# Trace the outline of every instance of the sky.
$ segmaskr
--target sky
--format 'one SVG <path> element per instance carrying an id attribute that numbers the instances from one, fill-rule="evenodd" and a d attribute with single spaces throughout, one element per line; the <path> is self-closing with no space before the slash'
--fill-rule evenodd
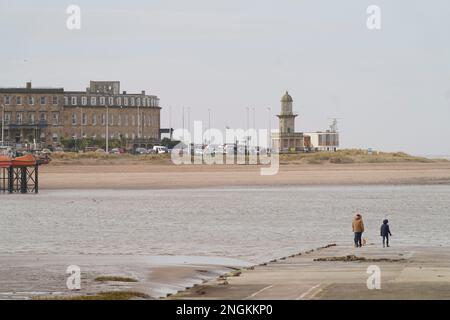
<path id="1" fill-rule="evenodd" d="M 182 108 L 186 109 L 184 119 L 208 121 L 208 108 L 211 115 L 211 127 L 222 129 L 227 127 L 246 128 L 246 108 L 250 108 L 249 123 L 253 123 L 254 108 L 256 128 L 267 128 L 269 124 L 269 106 L 271 110 L 271 127 L 276 129 L 281 97 L 287 89 L 294 99 L 294 111 L 299 114 L 296 120 L 296 130 L 305 132 L 328 129 L 332 117 L 339 118 L 341 148 L 370 148 L 386 151 L 401 151 L 423 155 L 450 155 L 450 6 L 450 0 L 419 1 L 415 0 L 327 0 L 229 0 L 67 1 L 18 1 L 0 0 L 0 87 L 24 86 L 26 81 L 32 80 L 33 86 L 62 87 L 68 90 L 84 90 L 91 80 L 120 80 L 122 90 L 155 94 L 160 97 L 162 109 L 161 118 L 162 126 L 182 127 Z M 68 5 L 78 5 L 81 10 L 81 29 L 69 30 L 65 24 L 70 15 L 66 12 Z M 369 15 L 366 11 L 370 5 L 377 5 L 381 11 L 381 30 L 368 30 L 366 23 Z"/>

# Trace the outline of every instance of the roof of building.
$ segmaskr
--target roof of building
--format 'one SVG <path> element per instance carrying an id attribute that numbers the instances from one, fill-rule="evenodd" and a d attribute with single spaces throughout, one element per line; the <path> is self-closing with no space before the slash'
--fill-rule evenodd
<path id="1" fill-rule="evenodd" d="M 293 102 L 293 100 L 291 96 L 289 94 L 287 90 L 286 92 L 281 99 L 281 102 Z"/>

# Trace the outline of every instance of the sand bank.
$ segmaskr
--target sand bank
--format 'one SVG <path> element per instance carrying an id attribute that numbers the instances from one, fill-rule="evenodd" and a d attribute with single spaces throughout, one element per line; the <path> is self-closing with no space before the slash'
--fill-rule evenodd
<path id="1" fill-rule="evenodd" d="M 395 163 L 373 164 L 324 164 L 318 165 L 296 164 L 282 165 L 278 174 L 271 176 L 263 176 L 259 173 L 261 167 L 248 165 L 186 165 L 182 166 L 170 165 L 140 164 L 90 165 L 50 165 L 41 167 L 40 184 L 41 189 L 149 189 L 182 188 L 224 187 L 239 186 L 279 186 L 302 185 L 368 185 L 433 184 L 450 184 L 450 163 Z"/>

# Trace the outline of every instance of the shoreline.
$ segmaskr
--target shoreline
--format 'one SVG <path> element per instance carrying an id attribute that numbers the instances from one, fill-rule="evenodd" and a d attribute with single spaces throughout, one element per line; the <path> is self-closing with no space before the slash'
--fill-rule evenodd
<path id="1" fill-rule="evenodd" d="M 0 299 L 32 299 L 45 300 L 74 299 L 90 297 L 95 299 L 100 292 L 114 292 L 118 293 L 135 292 L 147 296 L 145 299 L 180 300 L 203 299 L 263 300 L 272 299 L 288 299 L 292 300 L 321 299 L 450 299 L 450 247 L 399 246 L 384 249 L 379 245 L 370 244 L 359 249 L 343 244 L 331 243 L 323 246 L 255 264 L 229 258 L 184 256 L 114 256 L 84 255 L 80 256 L 50 255 L 0 255 L 5 264 L 6 273 L 10 271 L 21 277 L 9 278 L 0 293 Z M 66 276 L 63 269 L 77 260 L 82 269 L 82 287 L 80 291 L 70 291 L 65 286 Z M 382 290 L 370 290 L 366 287 L 367 267 L 376 264 L 382 271 Z M 95 277 L 111 275 L 135 278 L 137 282 L 119 282 L 109 281 L 100 283 L 95 281 Z M 357 259 L 344 262 L 332 259 L 353 256 Z M 45 266 L 45 271 L 36 279 L 36 269 Z M 15 284 L 15 289 L 7 287 Z"/>
<path id="2" fill-rule="evenodd" d="M 268 186 L 272 187 L 287 186 L 332 186 L 349 185 L 353 186 L 366 185 L 450 185 L 450 163 L 396 163 L 374 164 L 324 164 L 318 165 L 296 164 L 281 165 L 278 174 L 271 176 L 260 176 L 260 166 L 252 165 L 213 166 L 203 165 L 187 165 L 183 166 L 151 164 L 138 164 L 56 165 L 44 166 L 40 168 L 40 190 L 75 189 L 128 189 L 132 190 L 147 189 L 205 188 L 224 187 L 251 187 Z"/>
<path id="3" fill-rule="evenodd" d="M 450 247 L 426 247 L 404 246 L 385 248 L 372 244 L 359 248 L 330 244 L 325 246 L 278 259 L 249 268 L 244 268 L 185 290 L 166 298 L 170 300 L 189 300 L 193 299 L 224 300 L 346 300 L 374 300 L 439 299 L 446 300 L 450 299 Z M 379 287 L 369 287 L 369 278 L 374 267 L 380 271 Z"/>

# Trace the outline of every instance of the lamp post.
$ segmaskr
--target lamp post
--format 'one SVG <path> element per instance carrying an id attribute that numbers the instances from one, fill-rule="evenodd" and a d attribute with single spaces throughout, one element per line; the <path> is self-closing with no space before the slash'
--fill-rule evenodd
<path id="1" fill-rule="evenodd" d="M 268 150 L 271 146 L 271 107 L 267 107 L 268 113 L 268 130 L 269 128 L 268 137 Z"/>
<path id="2" fill-rule="evenodd" d="M 1 104 L 2 108 L 2 122 L 1 139 L 1 145 L 4 146 L 4 123 L 5 109 L 5 105 L 3 104 Z"/>
<path id="3" fill-rule="evenodd" d="M 137 138 L 140 139 L 140 124 L 141 126 L 140 119 L 141 119 L 140 114 L 140 107 L 141 106 L 137 105 Z"/>
<path id="4" fill-rule="evenodd" d="M 109 153 L 109 107 L 107 102 L 106 105 L 106 145 L 105 149 L 106 153 Z"/>

